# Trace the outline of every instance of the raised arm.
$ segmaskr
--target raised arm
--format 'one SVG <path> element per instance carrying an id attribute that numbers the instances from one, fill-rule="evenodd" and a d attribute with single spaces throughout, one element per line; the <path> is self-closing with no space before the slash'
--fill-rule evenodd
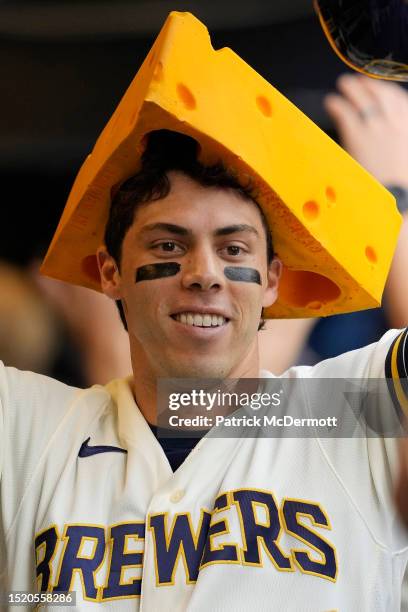
<path id="1" fill-rule="evenodd" d="M 389 326 L 399 328 L 408 324 L 408 126 L 408 92 L 397 84 L 368 78 L 361 75 L 346 74 L 339 78 L 337 84 L 339 93 L 326 96 L 325 105 L 336 126 L 342 145 L 365 168 L 396 195 L 399 208 L 405 218 L 386 287 L 385 304 L 389 320 Z M 369 203 L 364 203 L 367 207 L 367 214 L 369 214 Z"/>

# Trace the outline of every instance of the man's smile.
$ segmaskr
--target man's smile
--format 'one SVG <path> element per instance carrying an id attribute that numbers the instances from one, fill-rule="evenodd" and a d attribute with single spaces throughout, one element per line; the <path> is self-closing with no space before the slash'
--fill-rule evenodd
<path id="1" fill-rule="evenodd" d="M 230 322 L 230 317 L 227 317 L 227 312 L 222 308 L 200 305 L 194 306 L 185 304 L 174 310 L 170 315 L 171 319 L 175 322 L 178 333 L 182 333 L 187 335 L 187 337 L 192 337 L 196 339 L 204 338 L 209 339 L 224 333 Z"/>
<path id="2" fill-rule="evenodd" d="M 208 330 L 212 328 L 218 328 L 225 327 L 229 322 L 231 318 L 226 315 L 230 314 L 225 308 L 213 305 L 213 306 L 198 304 L 194 305 L 190 304 L 183 304 L 171 311 L 170 315 L 172 319 L 183 326 L 199 328 L 205 328 Z"/>
<path id="3" fill-rule="evenodd" d="M 185 325 L 193 326 L 198 327 L 220 327 L 226 324 L 229 321 L 224 316 L 215 314 L 207 313 L 203 313 L 191 312 L 187 311 L 173 315 L 172 314 L 172 318 L 181 323 Z"/>

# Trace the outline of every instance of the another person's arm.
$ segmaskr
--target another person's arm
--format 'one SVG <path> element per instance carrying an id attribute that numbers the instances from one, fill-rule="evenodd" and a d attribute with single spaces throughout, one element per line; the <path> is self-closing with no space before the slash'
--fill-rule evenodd
<path id="1" fill-rule="evenodd" d="M 339 78 L 337 84 L 340 93 L 327 96 L 325 102 L 326 109 L 335 123 L 342 145 L 353 157 L 386 187 L 397 187 L 408 191 L 408 92 L 397 84 L 368 78 L 361 75 L 347 74 Z M 402 197 L 398 202 L 404 218 L 404 222 L 386 287 L 385 304 L 389 320 L 389 326 L 399 328 L 408 325 L 408 213 L 406 200 Z M 369 215 L 369 202 L 365 204 Z"/>
<path id="2" fill-rule="evenodd" d="M 88 384 L 105 384 L 115 378 L 121 378 L 131 373 L 131 366 L 128 335 L 123 326 L 114 302 L 101 293 L 53 279 L 40 277 L 39 281 L 43 290 L 64 320 L 77 345 L 82 353 L 85 371 L 84 375 Z"/>

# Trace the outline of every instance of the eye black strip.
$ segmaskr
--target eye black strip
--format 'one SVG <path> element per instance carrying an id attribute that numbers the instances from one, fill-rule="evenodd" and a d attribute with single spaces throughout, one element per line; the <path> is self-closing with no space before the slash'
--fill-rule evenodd
<path id="1" fill-rule="evenodd" d="M 181 266 L 179 263 L 173 262 L 164 262 L 162 263 L 149 264 L 139 267 L 136 271 L 135 283 L 142 281 L 151 280 L 173 276 L 177 274 L 180 270 Z"/>
<path id="2" fill-rule="evenodd" d="M 235 267 L 225 267 L 224 272 L 225 276 L 230 280 L 234 281 L 247 282 L 252 282 L 261 285 L 261 280 L 260 273 L 255 269 L 244 267 Z"/>

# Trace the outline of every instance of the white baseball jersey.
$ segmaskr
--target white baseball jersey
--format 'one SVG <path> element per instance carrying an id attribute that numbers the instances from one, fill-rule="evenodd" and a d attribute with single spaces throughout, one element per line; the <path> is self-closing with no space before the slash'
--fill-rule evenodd
<path id="1" fill-rule="evenodd" d="M 78 390 L 37 374 L 2 368 L 0 372 L 1 427 L 0 591 L 76 591 L 76 610 L 119 610 L 221 612 L 284 610 L 299 612 L 386 612 L 400 609 L 401 585 L 408 554 L 408 537 L 397 518 L 392 499 L 396 455 L 395 440 L 387 438 L 326 439 L 317 437 L 307 439 L 246 437 L 217 439 L 205 436 L 173 474 L 163 450 L 136 405 L 127 380 L 117 380 L 104 387 Z M 378 343 L 311 367 L 292 368 L 285 376 L 310 378 L 349 377 L 370 378 L 383 377 L 386 361 L 395 381 L 402 372 L 407 333 L 390 331 Z M 393 410 L 391 402 L 384 409 Z"/>

